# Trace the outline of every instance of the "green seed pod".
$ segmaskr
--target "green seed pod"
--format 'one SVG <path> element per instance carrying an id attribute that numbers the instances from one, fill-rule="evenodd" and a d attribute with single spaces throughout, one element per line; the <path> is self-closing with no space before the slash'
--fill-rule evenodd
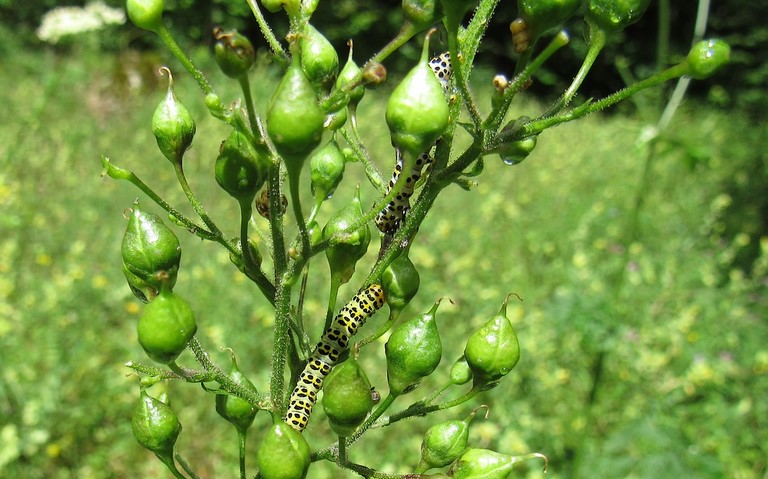
<path id="1" fill-rule="evenodd" d="M 467 362 L 465 357 L 461 356 L 454 364 L 451 369 L 450 374 L 450 380 L 452 384 L 457 385 L 461 385 L 466 383 L 473 378 L 472 371 Z"/>
<path id="2" fill-rule="evenodd" d="M 333 138 L 310 157 L 311 191 L 317 203 L 331 198 L 341 180 L 342 180 L 345 167 L 345 159 L 340 150 L 337 142 Z"/>
<path id="3" fill-rule="evenodd" d="M 163 20 L 162 15 L 164 7 L 164 0 L 126 0 L 126 10 L 129 18 L 137 27 L 154 32 L 159 31 L 163 24 Z"/>
<path id="4" fill-rule="evenodd" d="M 332 275 L 337 275 L 341 284 L 346 283 L 351 277 L 354 272 L 357 261 L 364 256 L 367 251 L 371 238 L 369 227 L 365 224 L 355 231 L 349 231 L 349 227 L 363 217 L 363 213 L 358 189 L 352 201 L 333 216 L 324 227 L 322 233 L 324 241 L 338 235 L 342 235 L 339 239 L 331 244 L 326 250 L 326 254 Z"/>
<path id="5" fill-rule="evenodd" d="M 339 71 L 339 58 L 337 52 L 323 34 L 318 31 L 314 26 L 308 23 L 303 35 L 300 39 L 301 53 L 301 63 L 304 71 L 311 84 L 319 91 L 326 92 L 334 82 Z"/>
<path id="6" fill-rule="evenodd" d="M 289 12 L 298 12 L 300 7 L 300 0 L 261 0 L 262 5 L 269 11 L 273 13 L 276 13 L 280 11 L 284 8 Z"/>
<path id="7" fill-rule="evenodd" d="M 361 68 L 353 61 L 353 49 L 351 39 L 348 43 L 350 48 L 347 60 L 344 66 L 341 70 L 337 78 L 335 85 L 337 89 L 342 90 L 346 88 L 360 74 Z M 353 107 L 357 105 L 365 94 L 365 87 L 360 83 L 346 91 L 349 96 L 349 105 Z"/>
<path id="8" fill-rule="evenodd" d="M 335 131 L 341 129 L 346 123 L 348 116 L 347 108 L 343 107 L 326 115 L 324 122 L 324 127 L 331 131 Z"/>
<path id="9" fill-rule="evenodd" d="M 373 400 L 371 396 L 371 385 L 365 372 L 359 364 L 353 354 L 346 361 L 334 367 L 329 375 L 325 379 L 323 387 L 324 393 L 322 402 L 332 430 L 338 435 L 344 437 L 350 436 L 369 414 L 373 406 Z"/>
<path id="10" fill-rule="evenodd" d="M 699 80 L 708 78 L 723 66 L 729 62 L 730 58 L 730 47 L 728 43 L 724 41 L 716 39 L 710 39 L 697 42 L 692 48 L 688 54 L 686 60 L 689 69 L 688 74 L 693 78 Z"/>
<path id="11" fill-rule="evenodd" d="M 467 450 L 451 468 L 449 475 L 454 479 L 507 479 L 514 466 L 521 458 L 500 453 L 490 450 L 472 448 Z"/>
<path id="12" fill-rule="evenodd" d="M 231 196 L 241 202 L 251 203 L 267 178 L 271 163 L 268 157 L 255 149 L 251 142 L 243 133 L 233 129 L 227 139 L 222 143 L 215 165 L 215 178 L 218 184 Z"/>
<path id="13" fill-rule="evenodd" d="M 168 68 L 162 66 L 161 72 L 166 72 L 169 78 L 167 91 L 165 99 L 155 109 L 152 120 L 152 130 L 160 150 L 165 157 L 173 164 L 181 164 L 183 156 L 192 143 L 196 130 L 195 122 L 187 109 L 177 98 L 173 89 L 173 76 Z"/>
<path id="14" fill-rule="evenodd" d="M 444 23 L 450 35 L 457 32 L 462 20 L 466 13 L 475 8 L 477 4 L 477 0 L 439 0 L 444 16 Z"/>
<path id="15" fill-rule="evenodd" d="M 139 342 L 149 357 L 160 364 L 168 364 L 174 361 L 184 350 L 196 332 L 197 328 L 195 317 L 190 305 L 184 300 L 165 287 L 164 287 L 156 298 L 146 306 L 138 322 L 137 331 Z"/>
<path id="16" fill-rule="evenodd" d="M 215 42 L 214 47 L 215 59 L 224 74 L 231 78 L 239 79 L 245 75 L 252 66 L 255 61 L 255 51 L 252 44 L 248 38 L 236 31 L 226 32 L 216 26 L 213 31 Z"/>
<path id="17" fill-rule="evenodd" d="M 139 444 L 153 452 L 162 459 L 172 459 L 174 446 L 182 427 L 175 412 L 165 403 L 148 395 L 145 390 L 141 390 L 139 402 L 134 411 L 131 422 L 133 435 Z"/>
<path id="18" fill-rule="evenodd" d="M 181 247 L 178 239 L 171 229 L 164 225 L 163 221 L 158 216 L 142 211 L 136 203 L 133 208 L 121 246 L 122 268 L 129 285 L 135 296 L 144 302 L 150 302 L 158 293 L 165 282 L 171 289 L 175 285 L 180 264 L 181 256 Z"/>
<path id="19" fill-rule="evenodd" d="M 298 51 L 294 51 L 292 61 L 274 93 L 269 105 L 266 117 L 268 134 L 279 153 L 284 157 L 290 175 L 299 172 L 304 161 L 309 153 L 319 144 L 323 130 L 324 115 L 318 104 L 312 87 L 302 68 Z M 297 49 L 292 46 L 292 51 Z"/>
<path id="20" fill-rule="evenodd" d="M 416 295 L 418 291 L 420 283 L 420 277 L 417 269 L 408 256 L 408 251 L 406 250 L 397 257 L 384 271 L 381 278 L 381 284 L 385 293 L 386 302 L 389 306 L 391 316 L 397 317 Z"/>
<path id="21" fill-rule="evenodd" d="M 218 414 L 233 425 L 240 434 L 245 434 L 253 422 L 258 411 L 256 407 L 247 401 L 239 397 L 226 394 L 217 394 L 215 398 L 215 408 Z M 242 374 L 237 365 L 234 353 L 231 356 L 231 367 L 229 373 L 229 377 L 234 383 L 247 389 L 255 391 L 256 389 L 250 380 Z"/>
<path id="22" fill-rule="evenodd" d="M 423 438 L 421 449 L 421 459 L 417 470 L 422 472 L 432 468 L 437 468 L 449 465 L 461 456 L 468 448 L 469 424 L 474 419 L 477 409 L 462 420 L 451 420 L 436 424 L 428 429 Z"/>
<path id="23" fill-rule="evenodd" d="M 529 34 L 532 39 L 537 38 L 550 29 L 556 28 L 576 13 L 584 0 L 518 0 L 518 10 L 519 14 L 525 22 Z"/>
<path id="24" fill-rule="evenodd" d="M 430 148 L 443 133 L 449 124 L 449 108 L 442 85 L 433 72 L 428 63 L 429 34 L 424 41 L 422 53 L 419 63 L 406 76 L 392 93 L 387 103 L 386 114 L 386 120 L 389 127 L 392 143 L 396 148 L 415 157 Z"/>
<path id="25" fill-rule="evenodd" d="M 435 313 L 440 303 L 439 299 L 428 312 L 404 323 L 393 330 L 385 346 L 388 381 L 391 395 L 399 395 L 415 389 L 422 378 L 427 376 L 433 372 L 439 364 L 442 356 L 442 347 L 435 320 Z"/>
<path id="26" fill-rule="evenodd" d="M 650 0 L 588 0 L 588 10 L 585 18 L 592 27 L 597 27 L 607 32 L 618 32 L 635 23 L 642 17 L 650 3 Z"/>
<path id="27" fill-rule="evenodd" d="M 405 21 L 410 23 L 419 31 L 423 30 L 431 26 L 435 23 L 440 20 L 440 15 L 439 6 L 436 0 L 402 0 L 402 8 Z"/>
<path id="28" fill-rule="evenodd" d="M 257 454 L 257 461 L 260 476 L 264 479 L 301 479 L 306 476 L 310 463 L 310 452 L 308 444 L 303 435 L 284 422 L 278 421 L 268 431 L 260 444 Z"/>
<path id="29" fill-rule="evenodd" d="M 470 336 L 464 351 L 464 355 L 474 377 L 474 388 L 489 389 L 496 386 L 499 380 L 511 371 L 519 360 L 520 354 L 519 342 L 515 331 L 506 315 L 508 296 L 503 303 L 498 313 Z"/>

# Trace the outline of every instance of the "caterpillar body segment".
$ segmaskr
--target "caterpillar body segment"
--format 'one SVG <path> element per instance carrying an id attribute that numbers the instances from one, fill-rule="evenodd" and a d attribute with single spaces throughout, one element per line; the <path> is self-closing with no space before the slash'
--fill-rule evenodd
<path id="1" fill-rule="evenodd" d="M 384 293 L 382 287 L 377 284 L 372 284 L 357 293 L 339 312 L 328 329 L 325 330 L 300 376 L 296 386 L 291 395 L 288 410 L 283 420 L 297 431 L 301 432 L 306 428 L 314 405 L 325 378 L 336 364 L 343 353 L 348 349 L 350 340 L 368 318 L 384 305 Z"/>
<path id="2" fill-rule="evenodd" d="M 385 235 L 393 235 L 398 230 L 410 208 L 410 199 L 414 192 L 415 186 L 421 177 L 423 168 L 432 162 L 431 148 L 418 156 L 415 163 L 409 172 L 404 172 L 404 159 L 401 152 L 397 151 L 395 168 L 386 190 L 386 195 L 391 192 L 401 175 L 405 173 L 407 176 L 401 190 L 377 215 L 375 222 L 378 229 Z M 429 60 L 429 66 L 446 91 L 452 74 L 450 56 L 447 51 Z"/>

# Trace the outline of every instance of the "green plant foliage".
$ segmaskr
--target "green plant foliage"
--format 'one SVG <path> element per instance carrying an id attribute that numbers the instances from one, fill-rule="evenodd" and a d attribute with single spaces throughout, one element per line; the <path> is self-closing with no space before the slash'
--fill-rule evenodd
<path id="1" fill-rule="evenodd" d="M 348 122 L 336 130 L 336 140 L 348 163 L 332 197 L 317 208 L 315 222 L 290 198 L 297 215 L 285 215 L 286 164 L 266 134 L 265 111 L 287 64 L 279 53 L 266 63 L 263 43 L 248 75 L 259 87 L 248 88 L 221 73 L 210 50 L 172 50 L 190 63 L 159 54 L 174 68 L 177 89 L 197 127 L 194 147 L 184 152 L 184 170 L 165 161 L 150 128 L 152 112 L 165 93 L 164 85 L 134 88 L 120 81 L 113 59 L 100 53 L 96 43 L 81 46 L 76 57 L 56 49 L 5 56 L 0 83 L 7 96 L 0 127 L 0 350 L 0 476 L 27 478 L 228 477 L 239 477 L 401 477 L 433 464 L 432 475 L 543 477 L 539 451 L 548 457 L 547 477 L 702 477 L 762 477 L 766 471 L 768 370 L 766 281 L 768 253 L 758 199 L 764 171 L 760 162 L 764 131 L 751 117 L 688 102 L 666 129 L 651 129 L 636 119 L 596 113 L 626 96 L 582 102 L 581 88 L 573 106 L 521 101 L 514 78 L 499 94 L 473 55 L 483 11 L 465 18 L 461 40 L 445 38 L 450 50 L 459 49 L 466 69 L 454 75 L 449 91 L 450 125 L 441 139 L 424 150 L 433 160 L 413 189 L 412 206 L 391 238 L 369 242 L 346 286 L 332 286 L 323 254 L 344 235 L 320 236 L 318 227 L 359 197 L 360 215 L 349 231 L 369 225 L 387 201 L 382 174 L 397 162 L 386 128 L 385 109 L 393 85 L 408 71 L 382 58 L 393 80 L 367 92 L 357 111 L 357 127 Z M 135 330 L 146 307 L 125 286 L 118 252 L 135 197 L 177 235 L 185 253 L 172 294 L 188 299 L 199 324 L 194 338 L 182 337 L 187 350 L 166 367 L 146 359 Z M 390 276 L 388 288 L 408 299 L 390 304 L 411 318 L 441 298 L 439 359 L 419 371 L 420 388 L 399 396 L 388 388 L 384 335 L 393 324 L 355 293 L 384 283 L 385 273 L 404 252 L 419 276 L 418 287 L 398 288 L 399 276 Z M 354 388 L 363 410 L 341 443 L 318 406 L 303 434 L 279 420 L 308 358 L 324 358 L 321 346 L 330 344 L 340 357 L 329 358 L 326 380 L 346 355 L 357 355 L 371 384 Z M 213 175 L 220 144 L 234 129 L 270 161 L 262 192 L 270 219 L 250 213 L 251 199 L 238 210 Z M 505 297 L 510 299 L 504 314 L 519 336 L 520 360 L 492 391 L 474 387 L 472 364 L 459 360 L 470 337 L 492 317 Z M 185 428 L 161 449 L 163 463 L 135 442 L 130 419 L 137 402 L 136 379 L 158 401 L 171 407 Z M 483 403 L 490 413 L 456 436 L 448 429 L 426 441 L 427 462 L 419 465 L 424 432 L 459 420 Z M 224 400 L 238 398 L 239 429 L 254 425 L 236 448 L 231 426 L 215 413 L 217 394 L 220 410 L 235 419 Z M 537 138 L 524 163 L 511 166 L 496 157 L 528 138 Z M 187 33 L 173 16 L 191 4 L 176 1 L 165 10 L 170 31 L 183 44 Z M 229 353 L 219 348 L 232 347 L 256 388 L 232 378 Z M 313 98 L 323 116 L 344 107 L 344 97 Z M 304 174 L 297 196 L 312 199 L 310 175 Z M 536 65 L 549 39 L 545 34 L 526 65 Z M 408 372 L 427 361 L 425 356 L 399 364 Z M 98 151 L 110 155 L 100 179 Z M 319 15 L 312 22 L 335 45 Z M 391 27 L 380 48 L 398 33 Z M 371 56 L 355 52 L 361 66 Z M 507 24 L 515 16 L 499 9 Z M 627 95 L 640 89 L 632 80 Z"/>

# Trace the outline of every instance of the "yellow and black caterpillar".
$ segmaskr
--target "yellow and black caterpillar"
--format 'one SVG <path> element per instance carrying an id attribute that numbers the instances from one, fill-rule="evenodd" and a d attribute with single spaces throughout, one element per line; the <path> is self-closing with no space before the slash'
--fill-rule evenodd
<path id="1" fill-rule="evenodd" d="M 357 293 L 339 312 L 328 329 L 326 329 L 301 374 L 291 395 L 288 410 L 283 420 L 297 431 L 302 432 L 306 427 L 318 394 L 322 387 L 323 381 L 338 361 L 340 356 L 348 349 L 350 339 L 372 314 L 384 304 L 384 293 L 382 287 L 377 284 L 372 284 Z"/>
<path id="2" fill-rule="evenodd" d="M 431 148 L 418 156 L 412 170 L 406 173 L 408 177 L 399 194 L 388 203 L 377 215 L 375 222 L 381 232 L 388 235 L 393 235 L 398 229 L 404 220 L 407 213 L 410 208 L 410 198 L 413 194 L 415 186 L 422 173 L 422 169 L 432 161 Z M 452 73 L 450 56 L 447 51 L 429 60 L 431 69 L 446 90 Z M 386 191 L 388 195 L 403 172 L 404 160 L 399 150 L 396 154 L 396 165 Z"/>

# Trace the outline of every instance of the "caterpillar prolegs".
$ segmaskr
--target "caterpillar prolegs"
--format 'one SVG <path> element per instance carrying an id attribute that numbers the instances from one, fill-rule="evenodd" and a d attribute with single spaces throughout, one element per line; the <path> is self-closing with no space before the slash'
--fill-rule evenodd
<path id="1" fill-rule="evenodd" d="M 406 174 L 405 182 L 397 196 L 390 201 L 378 214 L 375 220 L 378 230 L 387 235 L 393 235 L 402 223 L 410 207 L 410 198 L 413 194 L 416 183 L 421 177 L 422 169 L 432 161 L 431 148 L 418 156 L 412 170 L 408 172 L 403 172 L 404 164 L 404 159 L 400 151 L 396 152 L 396 164 L 385 194 L 389 194 L 402 174 Z M 432 70 L 445 89 L 447 89 L 452 72 L 450 57 L 448 51 L 430 59 L 429 64 Z"/>
<path id="2" fill-rule="evenodd" d="M 291 395 L 288 410 L 283 420 L 297 431 L 301 432 L 306 428 L 314 405 L 325 378 L 338 361 L 340 356 L 348 349 L 350 340 L 370 316 L 384 305 L 384 293 L 382 287 L 377 284 L 372 284 L 357 293 L 339 312 L 328 329 L 323 332 L 320 340 L 299 377 L 297 384 Z"/>

